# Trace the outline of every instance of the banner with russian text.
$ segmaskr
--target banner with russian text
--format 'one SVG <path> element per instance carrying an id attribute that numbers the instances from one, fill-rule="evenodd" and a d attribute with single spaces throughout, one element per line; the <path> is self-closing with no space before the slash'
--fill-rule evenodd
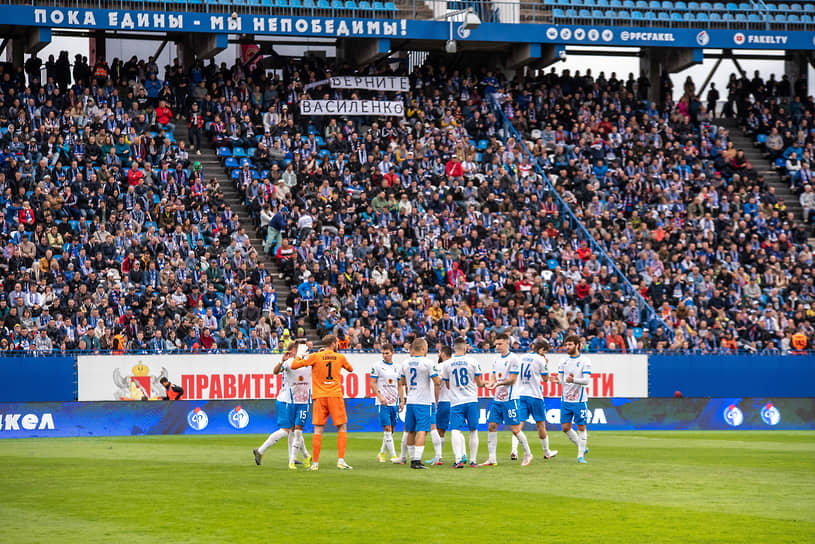
<path id="1" fill-rule="evenodd" d="M 389 92 L 405 92 L 409 91 L 409 78 L 398 76 L 334 76 L 329 79 L 332 88 L 349 89 L 354 89 Z"/>
<path id="2" fill-rule="evenodd" d="M 402 102 L 392 101 L 348 100 L 302 100 L 300 103 L 300 114 L 309 116 L 324 115 L 365 116 L 404 116 L 404 107 Z"/>
<path id="3" fill-rule="evenodd" d="M 182 354 L 168 355 L 79 356 L 77 360 L 78 382 L 78 401 L 89 401 L 158 399 L 164 396 L 164 390 L 159 381 L 163 376 L 185 389 L 184 399 L 220 400 L 225 399 L 275 399 L 282 383 L 282 376 L 273 374 L 273 368 L 281 359 L 281 354 Z M 589 397 L 648 397 L 648 361 L 646 355 L 590 354 L 593 370 L 589 391 Z M 354 369 L 354 373 L 343 373 L 344 394 L 346 398 L 363 398 L 373 396 L 368 383 L 371 369 L 380 356 L 373 353 L 347 353 L 347 357 Z M 490 372 L 495 354 L 473 354 L 484 372 Z M 554 383 L 543 383 L 546 397 L 560 397 L 560 385 Z M 550 371 L 555 371 L 564 354 L 552 354 L 549 358 Z M 397 364 L 407 358 L 407 354 L 397 354 L 394 359 Z M 490 397 L 492 392 L 483 389 L 478 392 L 481 397 Z M 430 354 L 431 359 L 435 361 L 436 354 Z"/>

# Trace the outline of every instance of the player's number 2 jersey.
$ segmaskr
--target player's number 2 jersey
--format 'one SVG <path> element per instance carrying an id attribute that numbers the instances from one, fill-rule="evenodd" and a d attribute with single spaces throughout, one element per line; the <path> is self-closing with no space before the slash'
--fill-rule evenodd
<path id="1" fill-rule="evenodd" d="M 430 405 L 435 403 L 435 390 L 432 378 L 439 376 L 434 363 L 425 357 L 412 357 L 403 363 L 402 368 L 402 377 L 405 381 L 407 386 L 407 395 L 406 404 L 412 404 Z"/>

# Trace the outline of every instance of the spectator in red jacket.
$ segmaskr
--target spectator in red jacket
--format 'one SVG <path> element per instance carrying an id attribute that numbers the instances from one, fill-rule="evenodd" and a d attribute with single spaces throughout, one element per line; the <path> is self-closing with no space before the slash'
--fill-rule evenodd
<path id="1" fill-rule="evenodd" d="M 167 131 L 173 133 L 175 129 L 175 125 L 171 122 L 173 117 L 172 111 L 167 107 L 167 103 L 162 100 L 159 104 L 155 111 L 156 117 L 156 122 L 159 128 Z"/>

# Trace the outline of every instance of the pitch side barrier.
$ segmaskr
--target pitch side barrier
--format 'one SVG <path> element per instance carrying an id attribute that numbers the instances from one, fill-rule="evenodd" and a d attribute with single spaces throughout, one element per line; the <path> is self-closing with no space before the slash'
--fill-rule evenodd
<path id="1" fill-rule="evenodd" d="M 222 401 L 182 401 L 9 403 L 0 403 L 0 438 L 122 436 L 220 434 L 234 435 L 267 433 L 277 428 L 275 402 L 270 400 Z M 589 426 L 592 431 L 669 430 L 815 430 L 815 399 L 809 398 L 735 398 L 635 399 L 628 398 L 594 399 L 589 401 Z M 376 432 L 381 430 L 373 399 L 346 399 L 350 432 Z M 560 399 L 546 399 L 547 426 L 553 431 L 559 429 Z M 489 400 L 481 398 L 479 430 L 486 430 Z M 310 424 L 303 430 L 308 434 L 313 430 Z M 399 422 L 396 430 L 401 432 L 403 425 Z"/>
<path id="2" fill-rule="evenodd" d="M 275 398 L 282 382 L 271 370 L 281 357 L 281 353 L 220 353 L 92 355 L 76 354 L 14 356 L 6 355 L 0 358 L 0 402 L 117 401 L 157 399 L 164 395 L 158 380 L 163 376 L 185 388 L 185 398 L 195 400 L 270 400 Z M 593 363 L 593 374 L 589 389 L 590 398 L 617 398 L 672 397 L 677 390 L 685 397 L 727 397 L 734 396 L 815 398 L 815 353 L 738 355 L 718 354 L 696 354 L 690 352 L 673 354 L 635 353 L 587 353 Z M 371 397 L 368 379 L 373 362 L 380 356 L 376 353 L 345 352 L 356 371 L 344 376 L 343 386 L 347 399 L 363 399 Z M 474 354 L 485 372 L 490 370 L 494 353 Z M 557 398 L 560 394 L 559 384 L 544 383 L 547 398 Z M 550 371 L 555 371 L 563 354 L 549 354 Z M 771 379 L 772 376 L 795 376 L 795 379 Z M 478 393 L 488 399 L 491 392 L 481 389 Z M 406 357 L 405 353 L 396 353 L 396 362 Z"/>

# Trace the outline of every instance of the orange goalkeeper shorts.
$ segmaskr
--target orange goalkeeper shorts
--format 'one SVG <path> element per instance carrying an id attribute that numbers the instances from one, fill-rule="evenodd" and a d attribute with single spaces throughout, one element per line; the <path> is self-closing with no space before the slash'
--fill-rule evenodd
<path id="1" fill-rule="evenodd" d="M 313 425 L 325 425 L 330 414 L 333 425 L 338 426 L 347 423 L 347 419 L 346 410 L 343 398 L 334 397 L 318 398 L 313 400 Z"/>

